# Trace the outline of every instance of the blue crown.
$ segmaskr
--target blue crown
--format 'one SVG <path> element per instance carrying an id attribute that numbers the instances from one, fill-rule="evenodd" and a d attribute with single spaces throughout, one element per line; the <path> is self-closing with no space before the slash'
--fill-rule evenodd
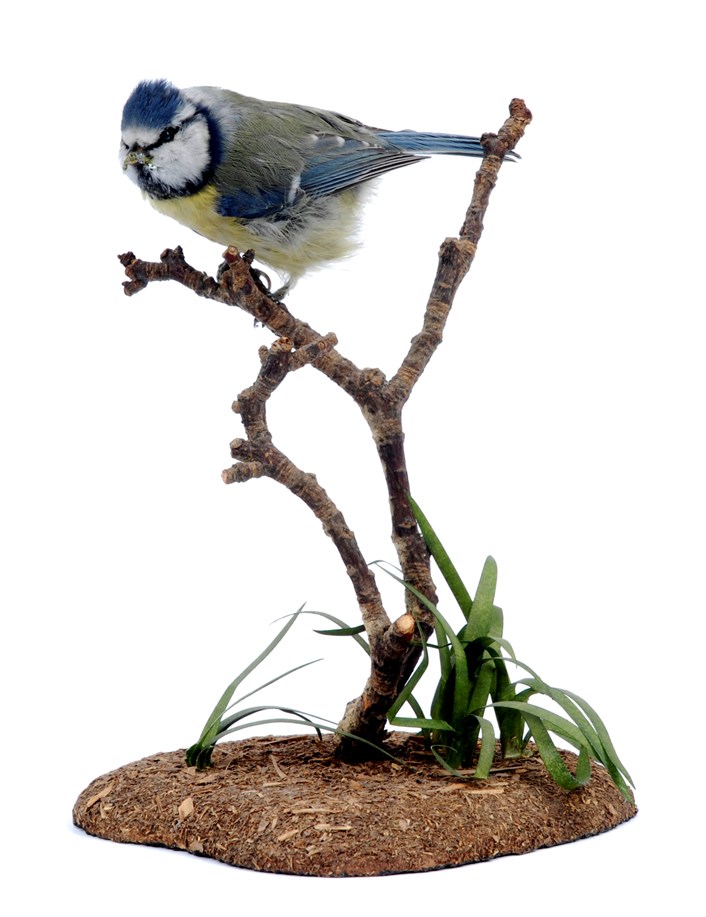
<path id="1" fill-rule="evenodd" d="M 143 81 L 139 83 L 130 96 L 124 106 L 121 127 L 136 126 L 158 129 L 169 125 L 173 120 L 181 101 L 181 91 L 167 81 L 161 80 Z"/>

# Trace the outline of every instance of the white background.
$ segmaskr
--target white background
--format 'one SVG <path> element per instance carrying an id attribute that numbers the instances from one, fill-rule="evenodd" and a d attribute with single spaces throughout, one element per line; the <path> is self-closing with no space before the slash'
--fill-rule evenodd
<path id="1" fill-rule="evenodd" d="M 500 901 L 539 908 L 543 897 L 576 915 L 629 908 L 684 905 L 696 892 L 696 852 L 686 834 L 702 823 L 701 639 L 704 613 L 703 364 L 703 53 L 694 3 L 379 3 L 125 4 L 109 7 L 70 1 L 6 13 L 3 104 L 2 517 L 4 867 L 19 899 L 12 913 L 191 914 L 201 907 L 243 911 L 244 895 L 256 896 L 257 910 L 352 914 L 375 903 L 434 907 L 449 893 L 478 911 Z M 566 847 L 441 873 L 368 880 L 317 880 L 255 874 L 169 851 L 115 845 L 89 838 L 71 826 L 72 802 L 90 780 L 130 760 L 191 744 L 222 688 L 275 634 L 271 622 L 302 604 L 356 621 L 355 600 L 334 550 L 303 505 L 268 481 L 226 488 L 219 478 L 240 425 L 229 404 L 255 377 L 258 347 L 272 338 L 243 314 L 196 298 L 175 285 L 156 286 L 126 299 L 116 255 L 130 248 L 148 260 L 179 242 L 197 267 L 215 273 L 222 250 L 151 211 L 121 173 L 117 158 L 121 106 L 138 79 L 165 76 L 179 85 L 220 84 L 252 95 L 334 108 L 375 125 L 477 134 L 500 127 L 512 96 L 523 97 L 536 116 L 521 147 L 522 162 L 502 169 L 475 264 L 456 301 L 444 342 L 405 411 L 412 488 L 473 587 L 488 552 L 498 560 L 507 637 L 547 680 L 582 693 L 603 715 L 636 782 L 640 816 L 614 832 Z M 344 355 L 392 374 L 420 323 L 440 241 L 459 228 L 472 188 L 474 162 L 440 158 L 388 176 L 367 211 L 361 255 L 300 282 L 289 306 L 321 332 L 336 331 Z M 367 558 L 393 559 L 383 486 L 369 434 L 355 407 L 312 369 L 291 377 L 270 408 L 275 440 L 319 479 L 345 512 Z M 364 683 L 366 660 L 354 644 L 311 635 L 314 619 L 299 621 L 268 673 L 322 655 L 326 659 L 268 694 L 335 720 Z M 403 601 L 398 586 L 382 583 L 393 616 Z"/>

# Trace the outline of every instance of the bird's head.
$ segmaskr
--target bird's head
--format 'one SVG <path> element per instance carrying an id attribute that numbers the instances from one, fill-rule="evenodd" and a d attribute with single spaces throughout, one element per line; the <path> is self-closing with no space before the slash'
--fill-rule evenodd
<path id="1" fill-rule="evenodd" d="M 192 194 L 206 183 L 214 168 L 214 137 L 208 111 L 203 105 L 165 80 L 152 80 L 139 83 L 126 102 L 122 115 L 120 157 L 124 172 L 150 197 L 165 199 Z"/>

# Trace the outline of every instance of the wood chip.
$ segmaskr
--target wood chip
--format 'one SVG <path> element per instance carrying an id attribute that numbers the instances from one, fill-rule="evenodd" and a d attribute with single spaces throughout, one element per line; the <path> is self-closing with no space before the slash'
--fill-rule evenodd
<path id="1" fill-rule="evenodd" d="M 321 814 L 330 813 L 336 810 L 329 807 L 310 807 L 306 808 L 293 808 L 289 811 L 293 814 Z"/>
<path id="2" fill-rule="evenodd" d="M 179 819 L 183 821 L 184 820 L 192 815 L 194 811 L 194 803 L 192 797 L 186 797 L 181 803 L 178 808 Z"/>
<path id="3" fill-rule="evenodd" d="M 85 806 L 86 810 L 90 809 L 95 803 L 104 798 L 110 793 L 113 788 L 114 783 L 110 782 L 104 789 L 93 795 L 86 801 Z"/>

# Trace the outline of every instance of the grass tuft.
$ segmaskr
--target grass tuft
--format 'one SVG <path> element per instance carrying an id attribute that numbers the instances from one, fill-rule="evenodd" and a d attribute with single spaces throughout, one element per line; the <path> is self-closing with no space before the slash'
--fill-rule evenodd
<path id="1" fill-rule="evenodd" d="M 592 761 L 603 765 L 624 797 L 632 801 L 632 779 L 618 756 L 602 719 L 584 699 L 569 691 L 548 685 L 526 664 L 517 659 L 510 643 L 503 637 L 504 615 L 495 602 L 498 568 L 492 556 L 487 558 L 473 599 L 432 526 L 411 496 L 410 504 L 425 541 L 461 612 L 463 624 L 457 631 L 434 605 L 407 581 L 403 584 L 434 614 L 436 643 L 430 645 L 420 630 L 422 653 L 418 666 L 387 715 L 392 726 L 419 728 L 427 739 L 434 755 L 445 768 L 459 777 L 459 768 L 482 780 L 488 776 L 495 748 L 495 728 L 486 711 L 494 710 L 503 758 L 525 755 L 532 739 L 549 773 L 559 786 L 572 790 L 589 782 Z M 412 693 L 429 666 L 429 647 L 437 650 L 440 673 L 428 716 L 424 716 Z M 565 741 L 578 752 L 576 774 L 571 774 L 552 736 Z M 561 714 L 529 701 L 538 694 L 546 697 L 561 710 Z M 529 677 L 511 681 L 508 671 L 508 663 L 529 673 Z M 405 703 L 411 704 L 415 717 L 399 716 L 399 711 Z"/>

